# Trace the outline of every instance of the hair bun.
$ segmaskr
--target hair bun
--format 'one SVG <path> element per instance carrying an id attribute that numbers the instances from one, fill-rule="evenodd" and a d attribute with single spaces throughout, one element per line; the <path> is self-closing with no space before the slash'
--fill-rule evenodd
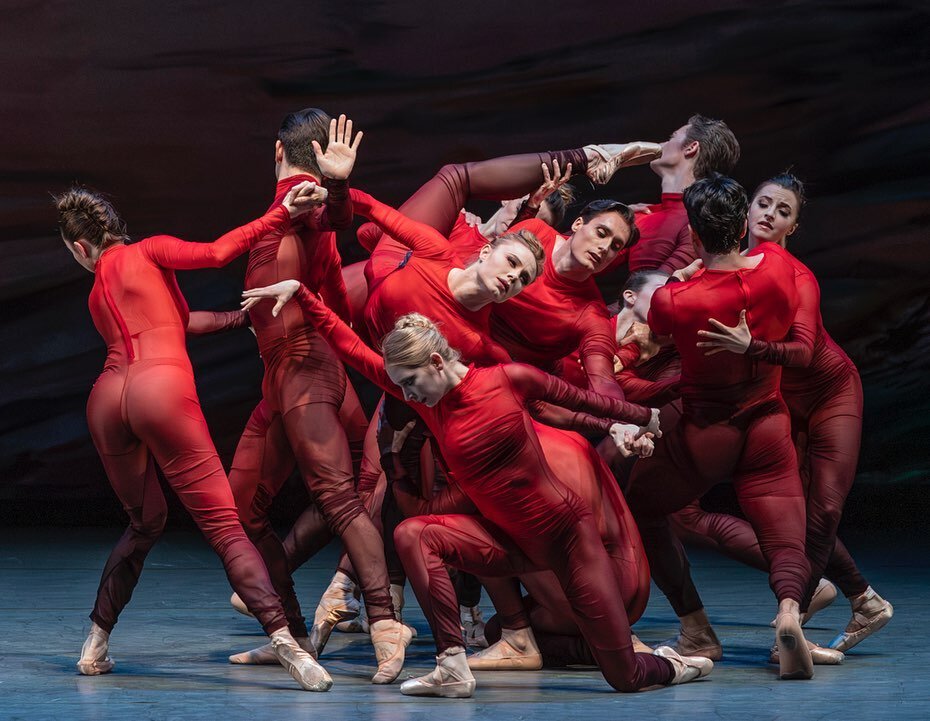
<path id="1" fill-rule="evenodd" d="M 399 330 L 413 328 L 421 328 L 429 330 L 438 330 L 437 326 L 428 318 L 418 313 L 413 312 L 400 317 L 395 323 L 394 329 Z"/>

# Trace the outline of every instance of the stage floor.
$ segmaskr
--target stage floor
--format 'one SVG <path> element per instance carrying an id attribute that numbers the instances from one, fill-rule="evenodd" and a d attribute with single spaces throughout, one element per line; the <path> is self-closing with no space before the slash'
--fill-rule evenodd
<path id="1" fill-rule="evenodd" d="M 698 719 L 930 719 L 930 658 L 927 629 L 930 625 L 930 564 L 925 536 L 869 545 L 860 540 L 849 545 L 873 586 L 896 606 L 890 625 L 851 651 L 842 667 L 817 667 L 812 682 L 781 682 L 767 661 L 775 604 L 763 575 L 716 555 L 696 552 L 692 556 L 695 579 L 726 651 L 710 678 L 700 682 L 639 694 L 615 694 L 596 670 L 480 673 L 475 697 L 466 700 L 406 699 L 395 686 L 372 686 L 373 654 L 367 635 L 334 634 L 321 659 L 336 683 L 328 694 L 302 693 L 282 668 L 231 666 L 226 655 L 264 642 L 257 623 L 234 612 L 228 603 L 230 591 L 221 566 L 204 541 L 193 532 L 171 531 L 153 550 L 132 601 L 112 636 L 111 654 L 117 664 L 113 674 L 92 678 L 79 676 L 74 665 L 90 622 L 87 617 L 105 559 L 120 533 L 117 529 L 0 529 L 0 719 L 219 719 L 311 719 L 329 721 L 356 719 L 487 719 Z M 336 556 L 333 545 L 297 573 L 295 585 L 309 617 L 331 576 Z M 428 628 L 409 588 L 405 619 L 420 631 L 410 648 L 401 680 L 432 668 L 434 651 Z M 644 642 L 655 643 L 673 635 L 676 620 L 664 599 L 655 589 L 645 616 L 635 627 Z M 806 632 L 811 640 L 825 645 L 848 622 L 849 605 L 841 598 L 815 618 Z"/>

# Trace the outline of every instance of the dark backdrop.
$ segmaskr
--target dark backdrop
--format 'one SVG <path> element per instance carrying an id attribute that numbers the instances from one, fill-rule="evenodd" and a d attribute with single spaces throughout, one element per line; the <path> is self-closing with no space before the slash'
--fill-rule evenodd
<path id="1" fill-rule="evenodd" d="M 662 2 L 658 3 L 434 2 L 279 3 L 275 9 L 244 1 L 165 3 L 76 3 L 11 1 L 4 6 L 0 102 L 2 138 L 0 372 L 0 504 L 5 522 L 82 522 L 120 517 L 85 429 L 84 403 L 105 354 L 85 307 L 92 280 L 61 247 L 48 194 L 77 180 L 112 193 L 135 238 L 161 232 L 204 241 L 262 213 L 273 193 L 273 139 L 283 114 L 308 105 L 349 114 L 366 133 L 353 183 L 396 205 L 444 162 L 597 142 L 664 138 L 694 111 L 725 119 L 740 139 L 744 156 L 734 175 L 751 189 L 760 180 L 791 165 L 809 184 L 811 203 L 791 246 L 822 281 L 825 324 L 863 371 L 866 417 L 860 481 L 870 500 L 900 511 L 927 480 L 930 397 L 925 381 L 930 351 L 927 236 L 930 184 L 930 15 L 922 2 Z M 201 399 L 221 454 L 227 463 L 258 391 L 261 369 L 252 335 L 242 332 L 190 343 Z M 226 269 L 180 275 L 192 308 L 231 308 L 236 302 L 245 262 Z M 660 186 L 647 167 L 622 172 L 602 193 L 631 202 L 657 200 Z M 340 240 L 346 262 L 361 258 L 350 236 Z M 605 294 L 614 295 L 617 279 L 604 279 Z"/>

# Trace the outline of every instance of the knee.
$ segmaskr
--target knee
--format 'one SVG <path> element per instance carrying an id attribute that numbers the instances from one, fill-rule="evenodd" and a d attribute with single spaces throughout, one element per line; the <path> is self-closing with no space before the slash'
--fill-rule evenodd
<path id="1" fill-rule="evenodd" d="M 167 508 L 165 504 L 160 504 L 157 508 L 151 509 L 143 509 L 137 513 L 131 513 L 131 526 L 136 533 L 142 536 L 157 540 L 163 532 L 167 518 Z"/>
<path id="2" fill-rule="evenodd" d="M 400 555 L 409 554 L 414 547 L 418 544 L 428 524 L 420 517 L 414 517 L 403 521 L 395 528 L 393 536 L 394 540 L 395 548 Z"/>

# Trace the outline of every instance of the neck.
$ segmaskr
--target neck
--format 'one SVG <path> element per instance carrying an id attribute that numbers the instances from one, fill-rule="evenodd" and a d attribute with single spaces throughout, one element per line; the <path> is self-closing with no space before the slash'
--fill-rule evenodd
<path id="1" fill-rule="evenodd" d="M 679 167 L 665 168 L 660 172 L 662 193 L 681 193 L 689 186 L 695 182 L 692 165 L 685 164 Z"/>
<path id="2" fill-rule="evenodd" d="M 462 382 L 469 371 L 469 367 L 460 361 L 455 361 L 454 363 L 446 366 L 447 375 L 449 384 L 448 390 L 451 390 Z"/>
<path id="3" fill-rule="evenodd" d="M 726 271 L 733 270 L 737 270 L 749 267 L 754 267 L 758 262 L 756 258 L 751 259 L 742 255 L 738 247 L 728 253 L 724 254 L 713 254 L 707 253 L 702 247 L 699 253 L 704 265 L 704 268 L 708 270 L 721 270 Z"/>
<path id="4" fill-rule="evenodd" d="M 566 238 L 560 236 L 557 240 L 552 252 L 552 259 L 554 270 L 560 275 L 568 279 L 575 281 L 583 281 L 592 276 L 592 271 L 586 267 L 577 262 L 571 252 L 571 245 L 572 237 Z"/>
<path id="5" fill-rule="evenodd" d="M 478 279 L 476 263 L 473 264 L 464 269 L 454 267 L 447 276 L 447 285 L 454 298 L 469 311 L 477 311 L 494 300 Z"/>
<path id="6" fill-rule="evenodd" d="M 763 241 L 750 234 L 748 237 L 748 244 L 747 249 L 752 250 L 765 241 Z M 773 242 L 783 248 L 787 247 L 786 241 L 786 237 L 783 237 Z"/>
<path id="7" fill-rule="evenodd" d="M 291 165 L 285 160 L 284 160 L 276 166 L 276 180 L 279 182 L 291 177 L 298 175 L 308 175 L 317 178 L 317 174 Z"/>
<path id="8" fill-rule="evenodd" d="M 623 306 L 616 317 L 616 342 L 618 343 L 624 338 L 634 322 L 637 321 L 643 322 L 635 316 L 631 307 Z"/>

